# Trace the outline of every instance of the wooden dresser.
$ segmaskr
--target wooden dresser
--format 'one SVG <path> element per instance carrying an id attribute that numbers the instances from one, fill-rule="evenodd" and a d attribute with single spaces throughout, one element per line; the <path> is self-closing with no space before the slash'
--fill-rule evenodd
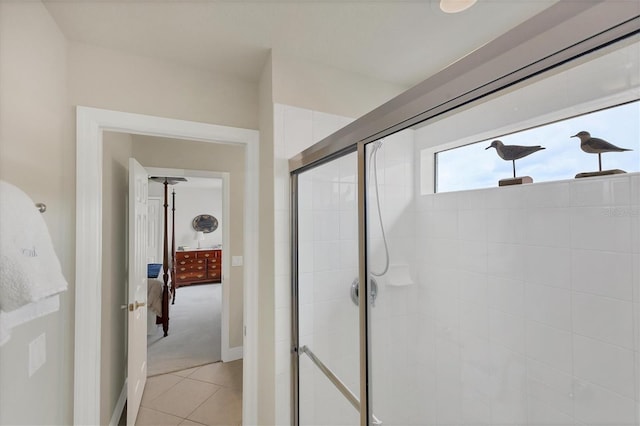
<path id="1" fill-rule="evenodd" d="M 183 286 L 199 283 L 221 283 L 222 269 L 222 250 L 206 249 L 198 249 L 200 250 L 182 251 L 176 251 L 176 262 L 175 285 L 176 288 Z"/>

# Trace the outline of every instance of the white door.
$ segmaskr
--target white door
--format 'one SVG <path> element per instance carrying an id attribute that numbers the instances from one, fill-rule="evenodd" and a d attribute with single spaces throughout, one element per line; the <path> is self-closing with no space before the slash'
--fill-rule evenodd
<path id="1" fill-rule="evenodd" d="M 128 368 L 127 391 L 127 425 L 134 425 L 139 409 L 147 375 L 147 341 L 146 337 L 147 319 L 147 270 L 146 261 L 148 222 L 147 200 L 148 194 L 148 176 L 146 170 L 134 159 L 130 157 L 129 162 L 129 254 L 128 329 Z"/>

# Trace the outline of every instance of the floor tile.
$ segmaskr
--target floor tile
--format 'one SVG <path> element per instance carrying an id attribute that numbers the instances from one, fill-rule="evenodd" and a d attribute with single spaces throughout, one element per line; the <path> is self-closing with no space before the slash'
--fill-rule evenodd
<path id="1" fill-rule="evenodd" d="M 135 424 L 138 426 L 176 426 L 180 424 L 184 419 L 175 416 L 147 408 L 141 407 L 138 414 Z"/>
<path id="2" fill-rule="evenodd" d="M 202 423 L 198 423 L 187 419 L 184 419 L 182 423 L 180 423 L 180 426 L 203 426 L 203 424 Z M 205 424 L 204 426 L 206 426 Z"/>
<path id="3" fill-rule="evenodd" d="M 182 380 L 184 379 L 181 377 L 167 374 L 148 378 L 143 393 L 141 405 L 143 406 L 147 406 L 149 402 L 168 390 Z"/>
<path id="4" fill-rule="evenodd" d="M 220 362 L 206 365 L 199 368 L 188 376 L 191 379 L 199 380 L 238 390 L 242 390 L 242 360 L 234 361 L 233 362 L 225 363 Z"/>
<path id="5" fill-rule="evenodd" d="M 217 385 L 187 378 L 185 378 L 164 393 L 152 400 L 146 405 L 150 408 L 180 417 L 185 418 L 206 400 L 221 388 Z"/>
<path id="6" fill-rule="evenodd" d="M 208 425 L 212 426 L 223 425 L 238 425 L 242 420 L 242 395 L 241 391 L 232 389 L 222 388 L 207 400 L 188 416 L 188 419 Z"/>
<path id="7" fill-rule="evenodd" d="M 201 367 L 199 366 L 197 367 L 195 367 L 187 369 L 174 372 L 170 373 L 181 377 L 187 377 Z"/>

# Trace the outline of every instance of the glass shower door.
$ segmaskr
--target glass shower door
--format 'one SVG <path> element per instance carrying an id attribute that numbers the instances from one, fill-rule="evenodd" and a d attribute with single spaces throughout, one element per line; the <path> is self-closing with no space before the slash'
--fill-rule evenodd
<path id="1" fill-rule="evenodd" d="M 294 347 L 298 347 L 298 353 L 294 355 L 294 368 L 299 368 L 299 381 L 293 385 L 298 387 L 299 408 L 298 413 L 299 425 L 356 425 L 360 423 L 359 406 L 360 373 L 359 350 L 359 321 L 358 308 L 352 301 L 350 294 L 352 284 L 358 275 L 357 160 L 354 152 L 293 176 L 294 206 L 297 211 L 297 233 L 294 225 L 294 236 L 297 240 L 297 263 L 297 269 L 293 273 L 297 278 L 297 291 L 294 290 L 294 313 L 297 309 L 298 326 L 294 333 Z"/>

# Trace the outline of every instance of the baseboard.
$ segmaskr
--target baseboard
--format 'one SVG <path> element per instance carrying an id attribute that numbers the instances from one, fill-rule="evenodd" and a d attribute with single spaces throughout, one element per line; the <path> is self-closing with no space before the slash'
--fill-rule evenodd
<path id="1" fill-rule="evenodd" d="M 108 426 L 118 426 L 119 421 L 122 415 L 127 398 L 127 378 L 125 381 L 113 413 Z"/>
<path id="2" fill-rule="evenodd" d="M 236 347 L 230 348 L 222 354 L 222 361 L 224 362 L 228 362 L 240 359 L 244 358 L 243 357 L 243 346 L 238 346 L 240 347 Z"/>

